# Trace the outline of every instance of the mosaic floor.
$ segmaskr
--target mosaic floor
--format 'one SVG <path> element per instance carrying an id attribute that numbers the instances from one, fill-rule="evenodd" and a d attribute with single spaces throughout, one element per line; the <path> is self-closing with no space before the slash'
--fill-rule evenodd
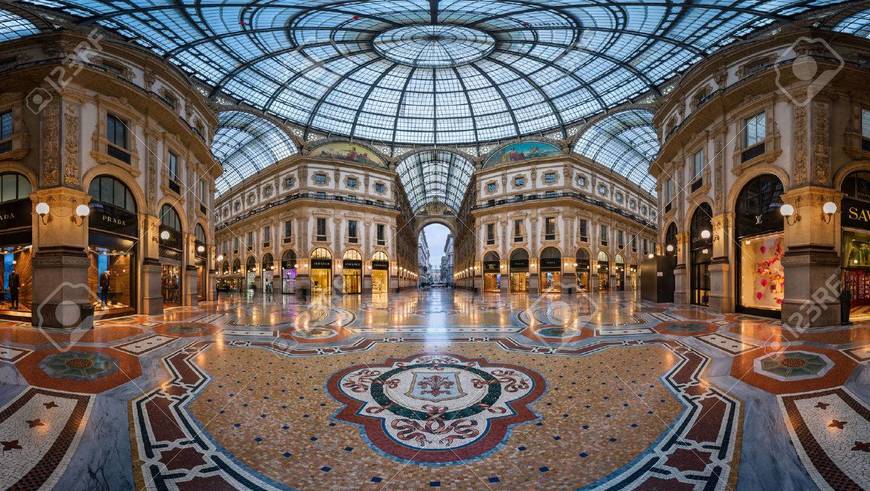
<path id="1" fill-rule="evenodd" d="M 336 297 L 305 302 L 294 297 L 229 297 L 194 308 L 174 308 L 159 316 L 139 316 L 97 321 L 94 330 L 82 332 L 42 331 L 10 321 L 0 322 L 0 487 L 20 489 L 566 489 L 870 489 L 870 323 L 793 333 L 771 320 L 734 314 L 722 315 L 700 308 L 639 302 L 629 294 L 533 297 L 431 290 L 379 297 Z"/>

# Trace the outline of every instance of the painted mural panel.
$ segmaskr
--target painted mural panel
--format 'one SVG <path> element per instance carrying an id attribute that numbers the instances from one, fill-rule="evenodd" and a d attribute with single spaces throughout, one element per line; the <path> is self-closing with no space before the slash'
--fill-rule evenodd
<path id="1" fill-rule="evenodd" d="M 553 144 L 539 141 L 526 141 L 507 145 L 496 150 L 486 161 L 484 166 L 486 167 L 515 162 L 519 162 L 532 159 L 548 157 L 560 154 L 561 152 L 558 146 Z"/>
<path id="2" fill-rule="evenodd" d="M 310 155 L 312 157 L 328 159 L 348 161 L 360 164 L 372 165 L 382 167 L 386 167 L 385 162 L 371 150 L 361 145 L 348 142 L 331 142 L 318 147 L 313 150 Z"/>

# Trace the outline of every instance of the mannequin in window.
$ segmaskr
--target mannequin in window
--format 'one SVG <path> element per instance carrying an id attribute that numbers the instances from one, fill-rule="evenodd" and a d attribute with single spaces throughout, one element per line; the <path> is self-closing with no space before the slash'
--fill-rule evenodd
<path id="1" fill-rule="evenodd" d="M 110 287 L 110 275 L 108 270 L 102 273 L 99 281 L 100 293 L 101 307 L 105 310 L 108 300 L 109 293 Z"/>
<path id="2" fill-rule="evenodd" d="M 20 278 L 17 272 L 13 270 L 9 277 L 9 288 L 12 306 L 12 310 L 18 310 L 19 306 L 19 298 Z"/>

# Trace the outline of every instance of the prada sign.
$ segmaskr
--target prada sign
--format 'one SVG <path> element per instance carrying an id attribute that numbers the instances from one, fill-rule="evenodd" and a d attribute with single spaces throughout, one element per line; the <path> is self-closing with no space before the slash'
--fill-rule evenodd
<path id="1" fill-rule="evenodd" d="M 32 224 L 32 209 L 31 211 L 32 201 L 28 198 L 4 203 L 0 207 L 0 229 L 8 229 L 20 227 L 30 227 Z"/>
<path id="2" fill-rule="evenodd" d="M 90 204 L 91 210 L 89 218 L 89 228 L 126 236 L 133 238 L 138 238 L 138 220 L 136 215 L 125 210 L 112 206 L 106 206 L 99 202 L 94 202 Z"/>
<path id="3" fill-rule="evenodd" d="M 483 265 L 484 269 L 484 272 L 489 273 L 499 273 L 500 269 L 500 261 L 484 261 Z"/>
<path id="4" fill-rule="evenodd" d="M 845 227 L 870 230 L 870 203 L 845 197 L 842 200 L 841 225 Z"/>

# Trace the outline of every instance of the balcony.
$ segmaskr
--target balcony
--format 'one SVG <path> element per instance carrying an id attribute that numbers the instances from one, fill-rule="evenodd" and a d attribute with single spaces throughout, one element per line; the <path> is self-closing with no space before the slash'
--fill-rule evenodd
<path id="1" fill-rule="evenodd" d="M 522 236 L 514 236 L 514 241 L 515 243 L 519 242 L 523 242 L 524 241 L 524 237 Z"/>
<path id="2" fill-rule="evenodd" d="M 554 234 L 545 234 L 545 240 L 549 241 L 553 241 L 556 240 L 556 234 L 552 233 Z"/>

